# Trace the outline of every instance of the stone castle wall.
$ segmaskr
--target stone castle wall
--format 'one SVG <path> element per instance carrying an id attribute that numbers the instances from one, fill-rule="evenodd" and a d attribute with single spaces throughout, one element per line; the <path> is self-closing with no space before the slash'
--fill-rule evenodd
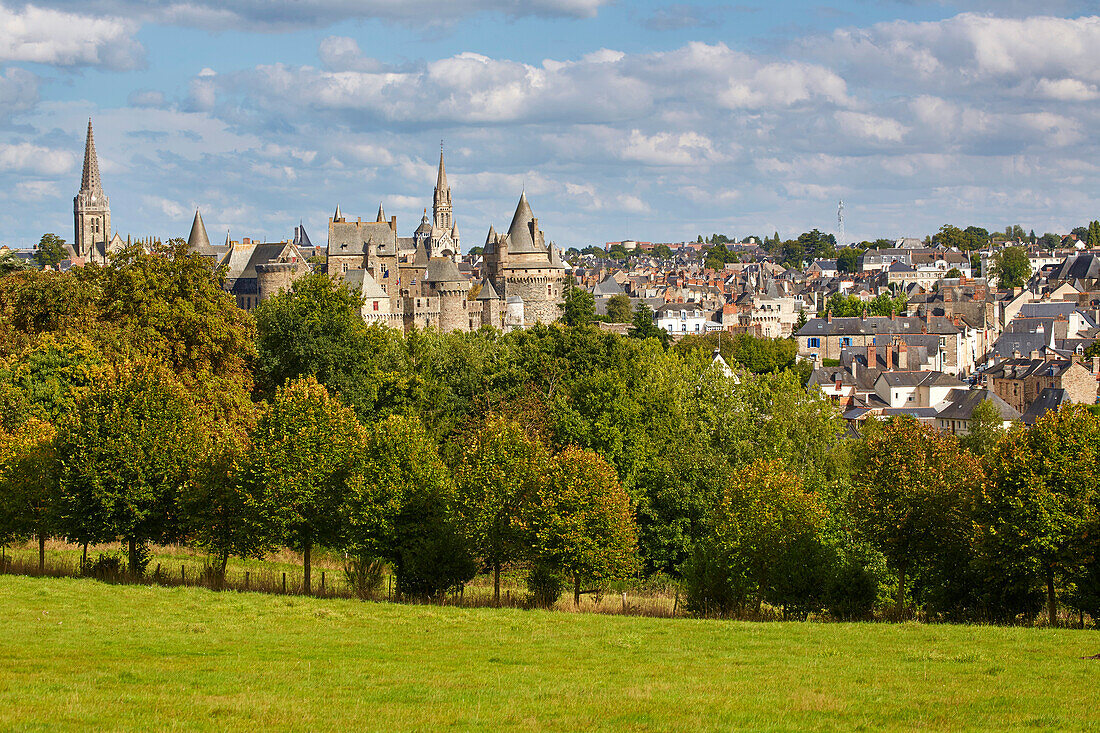
<path id="1" fill-rule="evenodd" d="M 269 263 L 256 266 L 258 294 L 260 301 L 266 300 L 278 293 L 289 289 L 294 281 L 308 273 L 310 269 L 307 263 Z"/>

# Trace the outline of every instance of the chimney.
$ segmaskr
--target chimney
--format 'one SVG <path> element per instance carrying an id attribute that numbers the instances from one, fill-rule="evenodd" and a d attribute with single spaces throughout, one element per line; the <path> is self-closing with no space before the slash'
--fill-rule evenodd
<path id="1" fill-rule="evenodd" d="M 893 368 L 893 358 L 892 360 L 893 349 L 892 345 L 887 345 L 887 349 L 885 355 L 886 371 L 891 371 Z"/>
<path id="2" fill-rule="evenodd" d="M 829 324 L 832 321 L 831 310 L 827 310 L 826 315 L 826 320 Z"/>
<path id="3" fill-rule="evenodd" d="M 869 369 L 877 369 L 877 350 L 875 344 L 873 343 L 867 346 L 867 364 Z"/>
<path id="4" fill-rule="evenodd" d="M 898 366 L 903 369 L 915 371 L 912 364 L 910 362 L 907 343 L 903 340 L 899 340 L 898 353 Z"/>
<path id="5" fill-rule="evenodd" d="M 1093 356 L 1091 359 L 1092 368 L 1092 372 L 1095 374 L 1100 375 L 1100 356 Z"/>

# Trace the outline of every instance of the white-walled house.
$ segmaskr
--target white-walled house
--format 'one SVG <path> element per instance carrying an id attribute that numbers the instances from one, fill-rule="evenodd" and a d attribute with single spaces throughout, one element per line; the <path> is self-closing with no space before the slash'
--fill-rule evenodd
<path id="1" fill-rule="evenodd" d="M 707 318 L 701 307 L 694 303 L 669 303 L 658 308 L 654 314 L 654 320 L 657 326 L 673 335 L 704 334 L 707 330 Z"/>

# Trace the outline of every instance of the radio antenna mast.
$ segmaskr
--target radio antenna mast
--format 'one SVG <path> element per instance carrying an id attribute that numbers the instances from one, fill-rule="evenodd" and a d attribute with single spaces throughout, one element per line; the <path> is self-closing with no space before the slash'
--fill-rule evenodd
<path id="1" fill-rule="evenodd" d="M 844 203 L 841 199 L 838 206 L 838 229 L 839 239 L 838 246 L 843 247 L 847 245 L 846 240 L 844 216 Z"/>

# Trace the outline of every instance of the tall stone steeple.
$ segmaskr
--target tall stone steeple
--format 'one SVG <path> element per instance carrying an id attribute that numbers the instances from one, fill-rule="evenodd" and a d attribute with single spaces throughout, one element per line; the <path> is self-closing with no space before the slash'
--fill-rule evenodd
<path id="1" fill-rule="evenodd" d="M 90 262 L 105 263 L 108 245 L 111 235 L 111 229 L 109 201 L 102 188 L 91 120 L 89 120 L 80 192 L 74 199 L 74 237 L 73 248 L 77 256 L 85 259 Z"/>
<path id="2" fill-rule="evenodd" d="M 453 219 L 451 190 L 447 182 L 442 143 L 436 185 L 434 192 L 433 211 L 433 223 L 435 228 L 449 231 L 454 225 Z"/>

